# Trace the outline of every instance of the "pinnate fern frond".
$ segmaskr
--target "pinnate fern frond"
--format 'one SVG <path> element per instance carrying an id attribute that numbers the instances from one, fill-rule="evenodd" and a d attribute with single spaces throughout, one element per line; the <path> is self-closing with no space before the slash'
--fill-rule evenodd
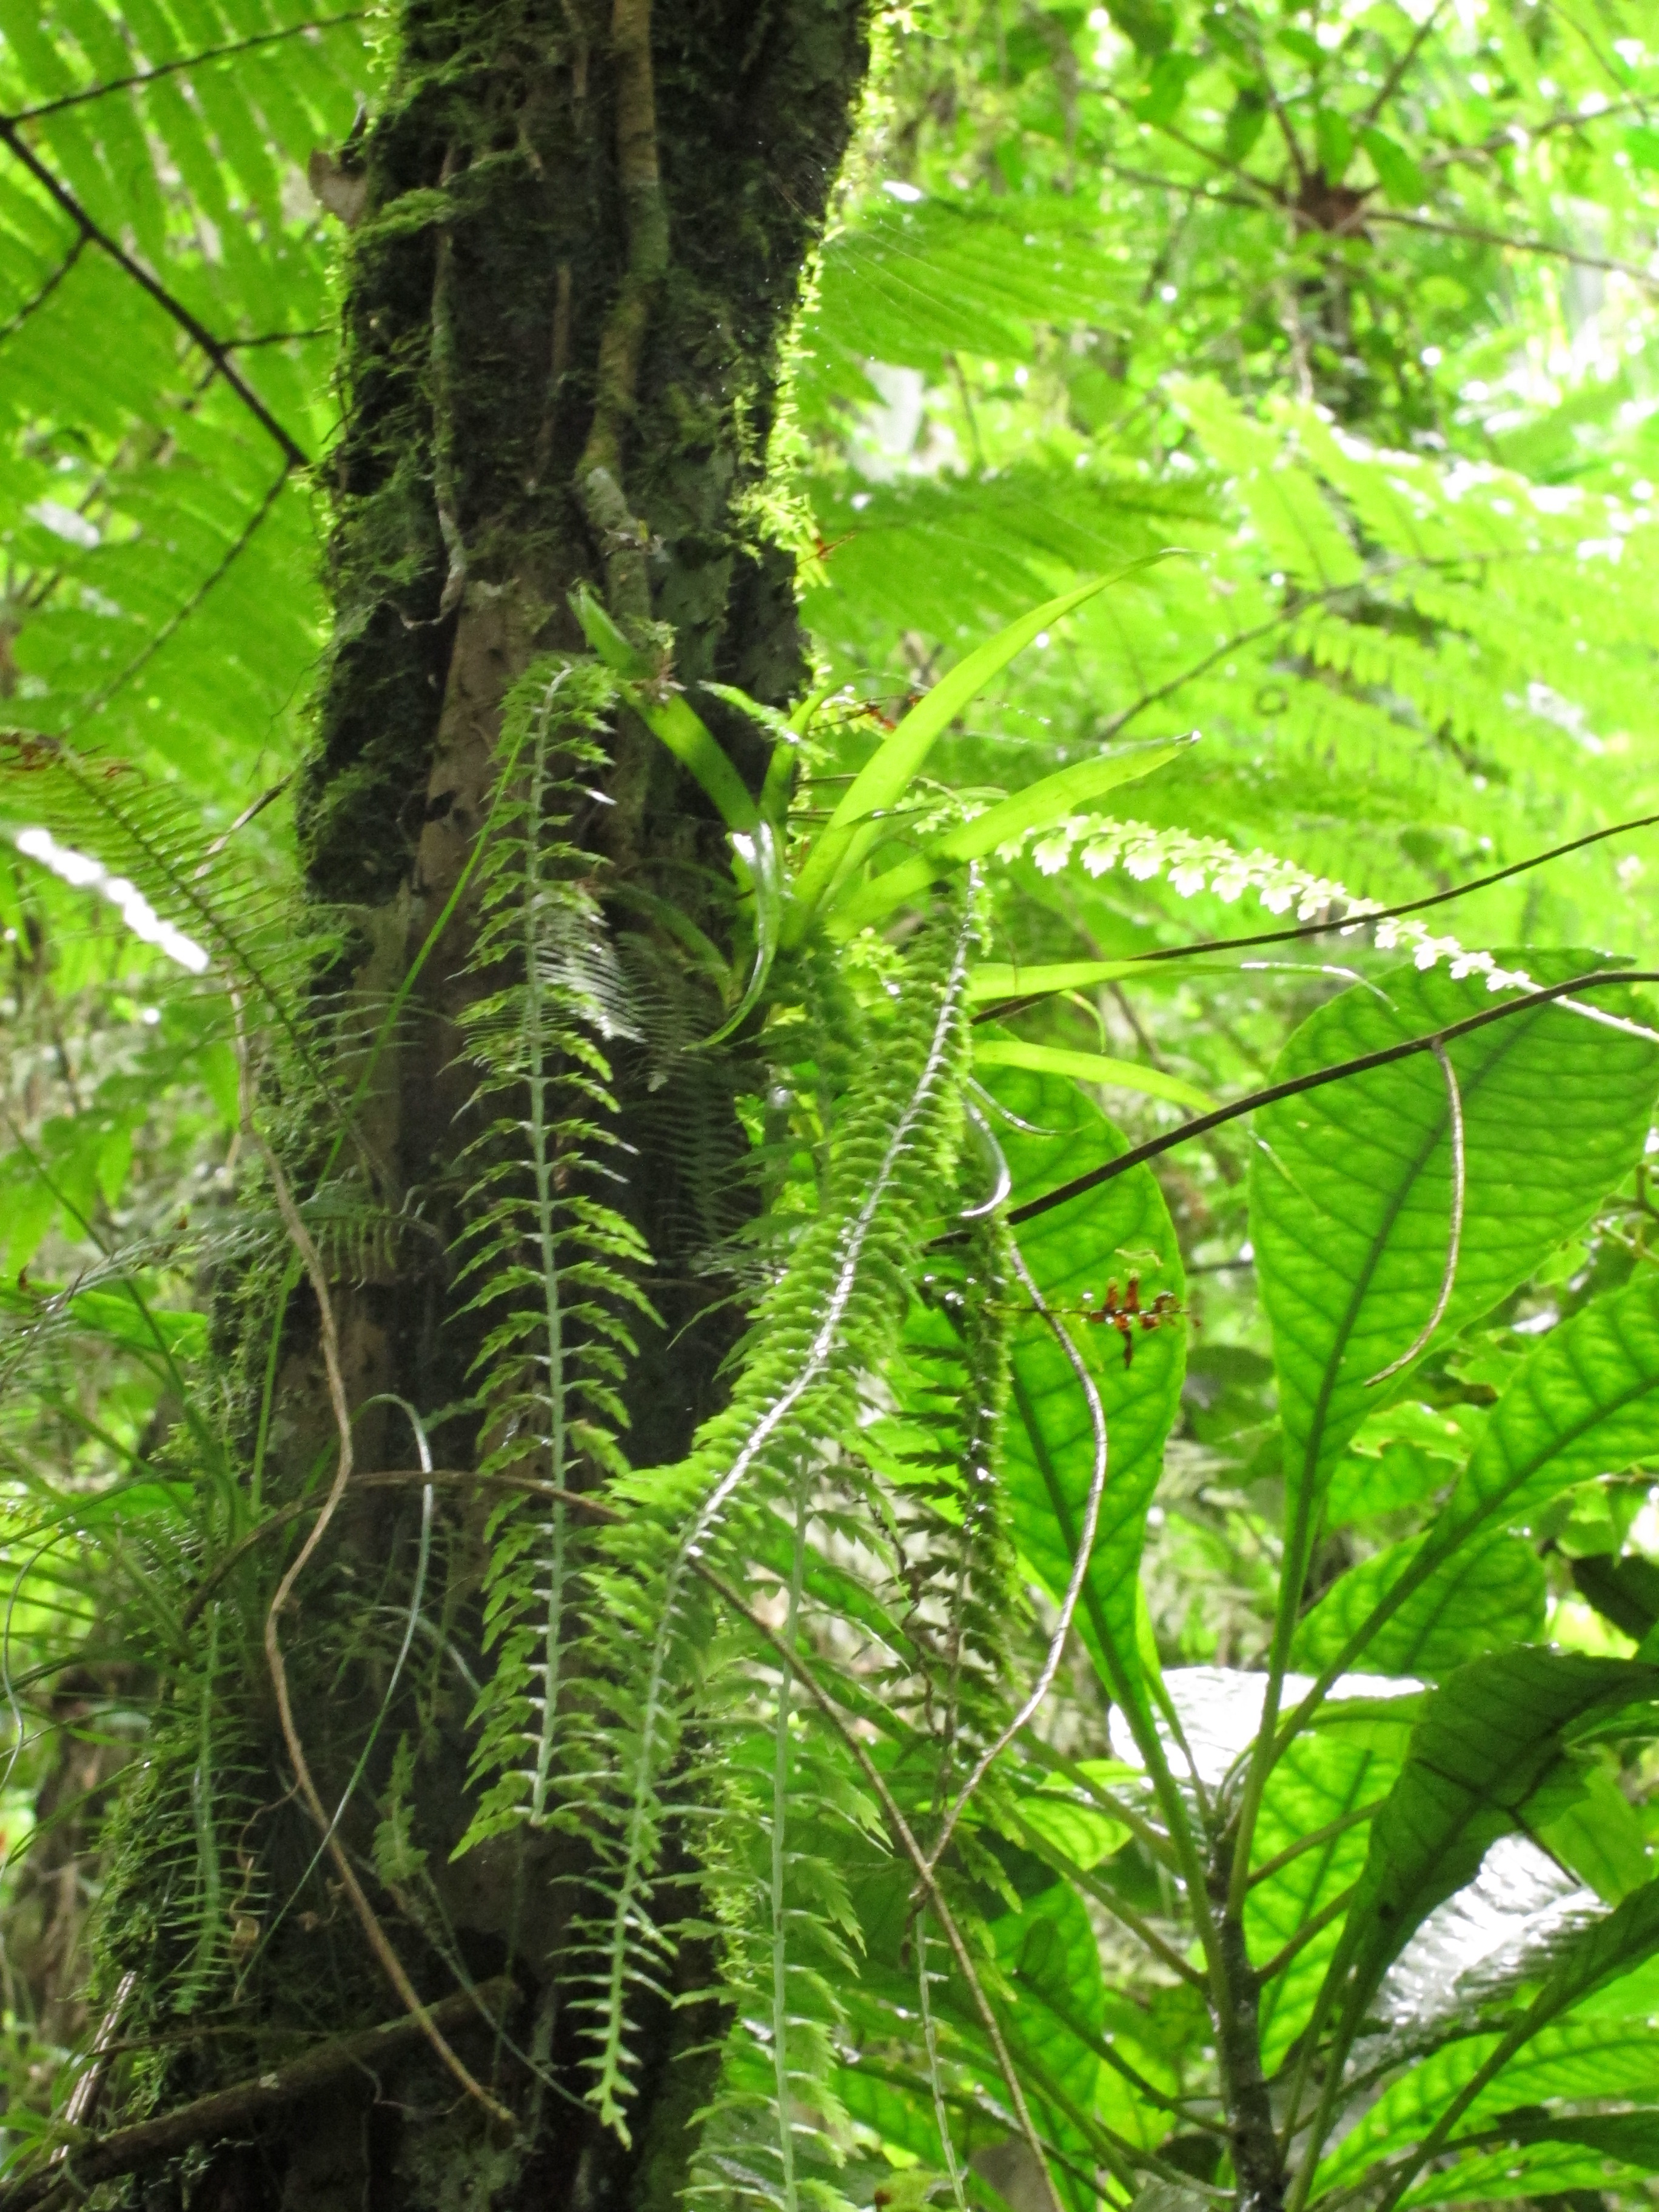
<path id="1" fill-rule="evenodd" d="M 1017 1295 L 1006 1262 L 1006 1232 L 993 1218 L 974 1221 L 970 1234 L 934 1255 L 882 1379 L 891 1411 L 860 1430 L 859 1449 L 880 1489 L 896 1538 L 895 1597 L 903 1638 L 883 1691 L 931 1752 L 935 1811 L 942 1811 L 974 1753 L 998 1735 L 1006 1717 L 1006 1665 L 1012 1630 L 1024 1608 L 994 1471 L 998 1433 L 1008 1389 L 1010 1325 Z"/>
<path id="2" fill-rule="evenodd" d="M 993 1470 L 996 1431 L 1006 1395 L 1009 1316 L 1000 1227 L 984 1218 L 934 1255 L 836 1465 L 815 1470 L 799 1488 L 782 1640 L 822 1667 L 855 1620 L 861 1637 L 856 1687 L 837 1667 L 829 1676 L 838 1700 L 879 1726 L 895 1753 L 891 1774 L 921 1832 L 954 1795 L 963 1769 L 1006 1725 L 1006 1650 L 1023 1608 Z M 846 2202 L 851 2133 L 837 2087 L 848 2033 L 846 1991 L 860 1979 L 861 1932 L 848 1893 L 847 1868 L 881 1847 L 881 1821 L 847 1747 L 779 1667 L 769 1729 L 757 1714 L 731 1731 L 715 1776 L 720 1810 L 704 1833 L 704 1886 L 722 1936 L 721 1981 L 735 2014 L 699 2156 L 700 2191 L 750 2204 L 828 2212 Z M 767 1564 L 782 1578 L 785 1556 L 775 1540 Z"/>
<path id="3" fill-rule="evenodd" d="M 633 2069 L 628 2008 L 636 1986 L 654 1986 L 661 1937 L 653 1910 L 671 1816 L 665 1794 L 693 1715 L 708 1710 L 720 1662 L 708 1572 L 741 1582 L 780 1499 L 793 1497 L 802 1470 L 853 1427 L 860 1376 L 878 1370 L 889 1350 L 939 1188 L 951 1188 L 960 1131 L 966 990 L 972 919 L 964 912 L 925 933 L 908 965 L 887 1036 L 872 1051 L 839 1107 L 822 1205 L 757 1308 L 747 1357 L 728 1407 L 706 1425 L 691 1455 L 678 1466 L 623 1476 L 611 1494 L 633 1510 L 604 1540 L 605 1564 L 593 1572 L 596 1667 L 582 1702 L 591 1717 L 586 1779 L 569 1813 L 597 1843 L 605 1869 L 605 1905 L 586 1923 L 594 1957 L 585 2004 L 597 2032 L 592 2098 L 607 2123 L 623 2130 Z"/>
<path id="4" fill-rule="evenodd" d="M 1125 819 L 1079 814 L 1054 825 L 1031 843 L 1030 856 L 1042 873 L 1054 875 L 1079 859 L 1086 872 L 1097 878 L 1118 867 L 1137 882 L 1164 878 L 1182 898 L 1207 891 L 1229 904 L 1248 891 L 1273 916 L 1292 915 L 1299 922 L 1333 915 L 1346 931 L 1370 927 L 1371 943 L 1381 951 L 1408 951 L 1419 969 L 1431 969 L 1444 960 L 1453 978 L 1481 974 L 1492 990 L 1530 987 L 1525 971 L 1504 967 L 1488 952 L 1467 947 L 1459 940 L 1413 917 L 1395 915 L 1375 921 L 1380 903 L 1352 892 L 1341 882 L 1260 848 L 1243 853 L 1224 841 Z"/>
<path id="5" fill-rule="evenodd" d="M 617 1471 L 624 1415 L 618 1391 L 634 1343 L 628 1316 L 649 1309 L 634 1278 L 648 1256 L 636 1230 L 592 1188 L 599 1157 L 617 1142 L 605 1042 L 629 1032 L 625 990 L 588 878 L 592 862 L 562 834 L 574 775 L 595 768 L 609 684 L 592 665 L 547 662 L 532 670 L 508 698 L 501 740 L 501 791 L 480 866 L 480 915 L 471 969 L 489 984 L 463 1017 L 467 1048 L 480 1073 L 474 1103 L 489 1119 L 467 1153 L 472 1173 L 459 1278 L 486 1329 L 475 1361 L 485 1444 L 480 1473 L 530 1474 L 564 1489 L 579 1465 Z M 483 1616 L 495 1668 L 475 1711 L 474 1778 L 487 1783 L 463 1849 L 523 1817 L 540 1824 L 550 1811 L 556 1731 L 572 1601 L 568 1508 L 509 1494 L 489 1521 Z"/>

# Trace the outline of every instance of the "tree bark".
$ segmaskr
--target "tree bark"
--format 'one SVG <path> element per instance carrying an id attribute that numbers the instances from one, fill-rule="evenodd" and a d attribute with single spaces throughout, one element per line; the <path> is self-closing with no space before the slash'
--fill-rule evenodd
<path id="1" fill-rule="evenodd" d="M 137 1970 L 125 2038 L 167 2037 L 168 2056 L 128 2076 L 107 2121 L 143 2121 L 386 2019 L 398 2001 L 307 1808 L 259 1653 L 258 1627 L 338 1449 L 323 1345 L 329 1311 L 359 1472 L 413 1467 L 411 1425 L 468 1403 L 484 1327 L 457 1278 L 477 1082 L 457 1022 L 482 986 L 467 967 L 477 914 L 465 874 L 493 796 L 504 697 L 538 655 L 585 651 L 570 594 L 594 591 L 713 726 L 752 790 L 767 765 L 760 731 L 698 686 L 726 682 L 775 705 L 799 693 L 805 671 L 788 554 L 762 496 L 788 332 L 868 66 L 866 0 L 406 0 L 391 94 L 358 144 L 313 167 L 321 197 L 346 220 L 344 342 L 329 566 L 335 624 L 298 811 L 307 894 L 345 924 L 311 1014 L 325 1080 L 365 1092 L 335 1166 L 326 1167 L 340 1129 L 267 1062 L 259 1113 L 313 1222 L 319 1176 L 386 1224 L 339 1248 L 318 1233 L 319 1279 L 257 1269 L 221 1297 L 220 1346 L 240 1379 L 239 1440 L 277 1524 L 240 1554 L 192 1618 L 193 1686 L 176 1689 L 175 1735 L 210 1730 L 246 1812 L 214 1832 L 228 1943 L 189 1964 L 169 1917 L 204 1863 L 174 1847 L 184 1799 L 154 1759 L 118 1814 L 103 1940 L 105 1987 Z M 239 2135 L 142 2178 L 144 2204 L 204 2208 L 668 2207 L 684 2183 L 721 2024 L 708 1956 L 685 1944 L 637 2008 L 638 2088 L 626 2143 L 591 2111 L 568 1933 L 588 1870 L 583 1839 L 520 1829 L 451 1861 L 471 1811 L 468 1711 L 492 1656 L 478 1612 L 491 1498 L 448 1483 L 422 1537 L 419 1486 L 368 1485 L 334 1518 L 278 1624 L 295 1722 L 322 1804 L 349 1800 L 337 1837 L 374 1917 L 423 2003 L 447 2003 L 460 1981 L 511 1980 L 506 2038 L 463 2037 L 466 2062 L 508 2119 L 459 2091 L 431 2043 L 251 2114 Z M 673 923 L 730 935 L 726 836 L 705 799 L 648 732 L 623 715 L 608 738 L 610 763 L 565 829 L 592 859 L 594 894 L 649 973 L 653 1015 L 613 1060 L 619 1206 L 652 1255 L 642 1285 L 655 1308 L 623 1389 L 635 1465 L 677 1459 L 720 1397 L 719 1369 L 735 1337 L 730 1290 L 707 1260 L 741 1207 L 740 1053 L 685 1053 L 720 1017 Z M 438 1658 L 395 1699 L 356 1633 L 375 1613 L 403 1611 L 426 1547 L 432 1562 L 418 1628 Z M 417 1753 L 396 1864 L 375 1814 L 401 1739 Z M 465 1410 L 434 1431 L 446 1468 L 475 1465 L 485 1442 Z M 398 1025 L 370 1073 L 362 1030 L 403 992 Z"/>

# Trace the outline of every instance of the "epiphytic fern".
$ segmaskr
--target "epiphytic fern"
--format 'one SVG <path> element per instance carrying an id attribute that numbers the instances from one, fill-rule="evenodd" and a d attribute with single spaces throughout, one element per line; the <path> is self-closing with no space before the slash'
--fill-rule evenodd
<path id="1" fill-rule="evenodd" d="M 755 1547 L 788 1595 L 781 1638 L 792 1653 L 811 1656 L 839 1703 L 883 1711 L 882 1728 L 896 1750 L 895 1782 L 921 1832 L 955 1793 L 962 1769 L 1006 1722 L 1004 1672 L 1011 1623 L 1022 1611 L 990 1462 L 1007 1378 L 1000 1231 L 982 1220 L 938 1252 L 889 1354 L 867 1379 L 857 1423 L 836 1458 L 807 1470 L 797 1488 L 795 1528 L 787 1534 L 780 1510 Z M 774 1687 L 769 1721 L 763 1705 L 728 1733 L 715 1777 L 719 1816 L 705 1827 L 704 1892 L 711 1895 L 723 1943 L 721 1979 L 733 2008 L 719 2093 L 698 2160 L 703 2190 L 758 2204 L 836 2206 L 848 2202 L 851 2133 L 836 2084 L 848 2030 L 843 1992 L 858 1977 L 859 1920 L 848 1896 L 847 1864 L 882 1849 L 879 1814 L 850 1755 L 773 1653 L 759 1655 Z M 856 1623 L 858 1656 L 849 1674 L 841 1650 Z"/>
<path id="2" fill-rule="evenodd" d="M 652 1984 L 663 1938 L 651 1911 L 671 1816 L 665 1794 L 690 1716 L 708 1702 L 714 1605 L 706 1577 L 725 1573 L 741 1584 L 758 1532 L 780 1495 L 793 1496 L 803 1468 L 845 1432 L 856 1414 L 859 1377 L 880 1364 L 903 1306 L 904 1284 L 957 1143 L 971 920 L 963 915 L 926 933 L 908 965 L 887 1036 L 868 1055 L 836 1118 L 822 1206 L 758 1308 L 747 1359 L 728 1408 L 707 1425 L 691 1456 L 677 1467 L 625 1476 L 612 1493 L 631 1507 L 627 1521 L 605 1534 L 606 1565 L 595 1573 L 597 1667 L 585 1701 L 596 1718 L 581 1818 L 605 1860 L 605 1905 L 587 1925 L 594 1952 L 586 2004 L 598 2034 L 593 2097 L 607 2120 L 621 2128 L 631 2084 L 628 2009 L 636 1984 Z"/>
<path id="3" fill-rule="evenodd" d="M 883 1379 L 892 1410 L 860 1431 L 859 1448 L 879 1481 L 896 1539 L 895 1600 L 905 1637 L 890 1695 L 933 1753 L 935 1809 L 942 1814 L 978 1748 L 994 1736 L 1006 1717 L 1003 1677 L 1010 1624 L 1022 1610 L 1008 1530 L 1003 1524 L 992 1465 L 1007 1385 L 1007 1337 L 1014 1288 L 1007 1275 L 1003 1231 L 987 1218 L 974 1222 L 967 1237 L 936 1252 Z"/>
<path id="4" fill-rule="evenodd" d="M 548 662 L 535 667 L 511 694 L 503 726 L 501 790 L 481 867 L 481 918 L 471 967 L 486 986 L 463 1018 L 468 1048 L 481 1073 L 476 1103 L 488 1109 L 488 1125 L 469 1149 L 467 1255 L 459 1277 L 487 1327 L 476 1358 L 484 1425 L 481 1474 L 530 1474 L 564 1489 L 580 1466 L 617 1471 L 624 1415 L 617 1389 L 633 1346 L 626 1316 L 646 1304 L 629 1273 L 647 1257 L 637 1231 L 592 1188 L 599 1157 L 615 1139 L 604 1042 L 632 1032 L 622 978 L 586 873 L 592 863 L 562 838 L 562 822 L 572 774 L 595 763 L 599 720 L 610 694 L 595 668 Z M 484 1617 L 497 1663 L 476 1712 L 475 1775 L 492 1777 L 466 1839 L 471 1843 L 522 1816 L 539 1823 L 548 1814 L 570 1601 L 567 1507 L 509 1496 L 490 1519 Z"/>

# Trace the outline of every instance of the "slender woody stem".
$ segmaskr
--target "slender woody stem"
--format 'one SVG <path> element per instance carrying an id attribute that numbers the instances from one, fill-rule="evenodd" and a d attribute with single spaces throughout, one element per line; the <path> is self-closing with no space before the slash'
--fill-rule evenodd
<path id="1" fill-rule="evenodd" d="M 313 1775 L 295 1719 L 277 1623 L 345 1494 L 355 1463 L 351 1418 L 343 1374 L 336 1316 L 325 1270 L 294 1200 L 277 1156 L 259 1127 L 253 1109 L 253 1082 L 240 993 L 233 989 L 241 1127 L 265 1164 L 279 1212 L 313 1287 L 319 1306 L 320 1345 L 338 1442 L 336 1470 L 331 1489 L 310 1533 L 273 1594 L 264 1622 L 264 1647 L 276 1700 L 280 1724 L 301 1795 L 326 1842 L 329 1854 L 377 1960 L 442 2063 L 463 2088 L 502 2124 L 511 2126 L 513 2115 L 479 2083 L 451 2047 L 410 1979 L 331 1823 Z"/>

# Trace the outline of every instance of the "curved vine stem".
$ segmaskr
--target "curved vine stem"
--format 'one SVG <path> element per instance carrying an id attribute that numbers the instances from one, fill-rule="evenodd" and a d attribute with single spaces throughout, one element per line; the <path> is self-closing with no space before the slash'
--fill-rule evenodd
<path id="1" fill-rule="evenodd" d="M 351 1418 L 342 1370 L 337 1320 L 327 1277 L 316 1247 L 295 1204 L 283 1170 L 255 1116 L 252 1068 L 240 993 L 232 987 L 241 1128 L 265 1165 L 279 1212 L 318 1300 L 320 1346 L 338 1443 L 335 1473 L 329 1492 L 309 1534 L 276 1587 L 265 1616 L 263 1641 L 283 1734 L 301 1796 L 325 1838 L 330 1857 L 372 1949 L 401 1999 L 444 2066 L 466 2093 L 504 2125 L 514 2125 L 512 2114 L 479 2083 L 453 2048 L 416 1990 L 329 1819 L 312 1772 L 295 1721 L 280 1640 L 279 1620 L 308 1564 L 314 1556 L 350 1482 L 354 1462 Z"/>
<path id="2" fill-rule="evenodd" d="M 1461 1091 L 1457 1078 L 1443 1044 L 1437 1040 L 1432 1047 L 1446 1082 L 1449 1103 L 1453 1178 L 1448 1249 L 1439 1291 L 1433 1309 L 1416 1338 L 1398 1358 L 1367 1378 L 1364 1388 L 1373 1389 L 1408 1367 L 1430 1342 L 1449 1304 L 1458 1267 L 1466 1199 L 1466 1153 L 1464 1120 Z"/>
<path id="3" fill-rule="evenodd" d="M 1109 1440 L 1103 1406 L 1085 1361 L 1060 1322 L 1048 1307 L 1017 1246 L 1011 1239 L 1012 1267 L 1036 1311 L 1056 1340 L 1072 1367 L 1089 1408 L 1094 1449 L 1093 1468 L 1072 1571 L 1042 1666 L 1024 1705 L 978 1759 L 946 1815 L 929 1856 L 930 1869 L 938 1867 L 960 1819 L 991 1767 L 1041 1709 L 1057 1674 L 1090 1567 L 1109 1467 Z"/>

